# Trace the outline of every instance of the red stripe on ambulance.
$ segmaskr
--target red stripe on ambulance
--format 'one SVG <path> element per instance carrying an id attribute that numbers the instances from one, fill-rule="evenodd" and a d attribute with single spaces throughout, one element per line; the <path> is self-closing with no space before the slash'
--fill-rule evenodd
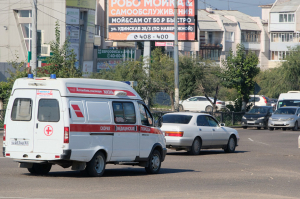
<path id="1" fill-rule="evenodd" d="M 88 94 L 105 95 L 115 95 L 114 91 L 122 91 L 127 93 L 127 96 L 134 96 L 136 95 L 131 92 L 127 90 L 123 90 L 109 89 L 102 89 L 88 88 L 72 87 L 67 87 L 70 93 L 84 94 Z"/>
<path id="2" fill-rule="evenodd" d="M 151 127 L 135 125 L 104 125 L 86 124 L 71 124 L 70 127 L 70 131 L 73 132 L 112 132 L 110 133 L 119 132 L 125 132 L 123 133 L 130 132 L 144 133 L 155 134 L 162 134 L 162 132 L 158 129 Z"/>
<path id="3" fill-rule="evenodd" d="M 78 105 L 74 104 L 71 105 L 74 110 L 77 117 L 84 117 Z"/>

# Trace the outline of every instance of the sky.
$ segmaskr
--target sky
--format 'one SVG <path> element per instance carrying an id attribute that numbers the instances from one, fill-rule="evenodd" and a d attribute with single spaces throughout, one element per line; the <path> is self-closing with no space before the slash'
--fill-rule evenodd
<path id="1" fill-rule="evenodd" d="M 223 10 L 237 10 L 243 13 L 247 14 L 251 16 L 256 16 L 261 17 L 261 8 L 257 6 L 262 5 L 264 5 L 271 4 L 275 2 L 275 0 L 198 0 L 200 8 L 201 9 L 205 9 L 204 2 L 206 2 L 206 7 L 210 7 L 214 9 Z"/>

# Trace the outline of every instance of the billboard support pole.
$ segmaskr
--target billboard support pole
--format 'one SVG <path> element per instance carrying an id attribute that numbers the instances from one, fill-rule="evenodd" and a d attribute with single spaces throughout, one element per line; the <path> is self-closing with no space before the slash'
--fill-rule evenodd
<path id="1" fill-rule="evenodd" d="M 150 41 L 144 41 L 144 52 L 143 56 L 144 68 L 145 71 L 149 78 L 150 74 L 150 63 L 151 49 L 151 45 Z M 147 92 L 145 100 L 146 105 L 149 107 L 150 103 L 149 92 Z"/>
<path id="2" fill-rule="evenodd" d="M 175 83 L 174 81 L 175 93 L 175 111 L 179 111 L 179 78 L 178 57 L 178 19 L 177 21 L 178 15 L 178 1 L 176 0 L 174 2 L 174 32 L 175 36 L 174 41 L 174 77 Z"/>

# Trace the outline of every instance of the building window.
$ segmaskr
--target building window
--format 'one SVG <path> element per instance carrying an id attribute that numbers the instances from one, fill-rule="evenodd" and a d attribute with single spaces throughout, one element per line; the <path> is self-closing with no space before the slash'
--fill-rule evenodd
<path id="1" fill-rule="evenodd" d="M 22 23 L 21 26 L 22 31 L 23 35 L 23 36 L 27 50 L 27 51 L 31 51 L 32 41 L 32 27 L 31 23 Z"/>
<path id="2" fill-rule="evenodd" d="M 291 22 L 289 23 L 294 22 L 294 14 L 279 14 L 279 22 L 280 22 L 284 23 Z"/>
<path id="3" fill-rule="evenodd" d="M 281 60 L 286 60 L 286 57 L 290 55 L 290 52 L 288 51 L 271 51 L 271 60 L 278 60 L 276 61 Z"/>
<path id="4" fill-rule="evenodd" d="M 18 12 L 18 17 L 23 17 L 21 18 L 26 17 L 28 17 L 26 18 L 31 17 L 32 17 L 32 11 L 30 10 L 20 10 L 16 11 Z"/>
<path id="5" fill-rule="evenodd" d="M 200 57 L 204 59 L 218 61 L 220 61 L 221 49 L 200 49 L 199 54 Z"/>
<path id="6" fill-rule="evenodd" d="M 272 33 L 271 36 L 271 42 L 299 42 L 299 33 Z"/>
<path id="7" fill-rule="evenodd" d="M 30 23 L 21 23 L 21 29 L 23 34 L 23 38 L 28 52 L 32 50 L 32 24 Z M 41 30 L 37 30 L 37 53 L 38 55 L 41 54 L 41 38 L 42 40 L 41 34 Z"/>
<path id="8" fill-rule="evenodd" d="M 225 35 L 225 40 L 227 41 L 234 42 L 234 32 L 226 32 Z"/>
<path id="9" fill-rule="evenodd" d="M 260 32 L 258 31 L 242 31 L 242 36 L 241 34 L 242 42 L 244 42 L 259 43 L 260 41 Z"/>

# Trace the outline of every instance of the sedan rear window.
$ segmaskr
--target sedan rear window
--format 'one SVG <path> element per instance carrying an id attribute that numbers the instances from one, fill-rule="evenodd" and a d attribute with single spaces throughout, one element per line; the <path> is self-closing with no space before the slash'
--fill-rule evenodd
<path id="1" fill-rule="evenodd" d="M 184 124 L 188 124 L 193 116 L 187 115 L 164 115 L 162 118 L 162 122 L 165 123 L 171 123 Z"/>

